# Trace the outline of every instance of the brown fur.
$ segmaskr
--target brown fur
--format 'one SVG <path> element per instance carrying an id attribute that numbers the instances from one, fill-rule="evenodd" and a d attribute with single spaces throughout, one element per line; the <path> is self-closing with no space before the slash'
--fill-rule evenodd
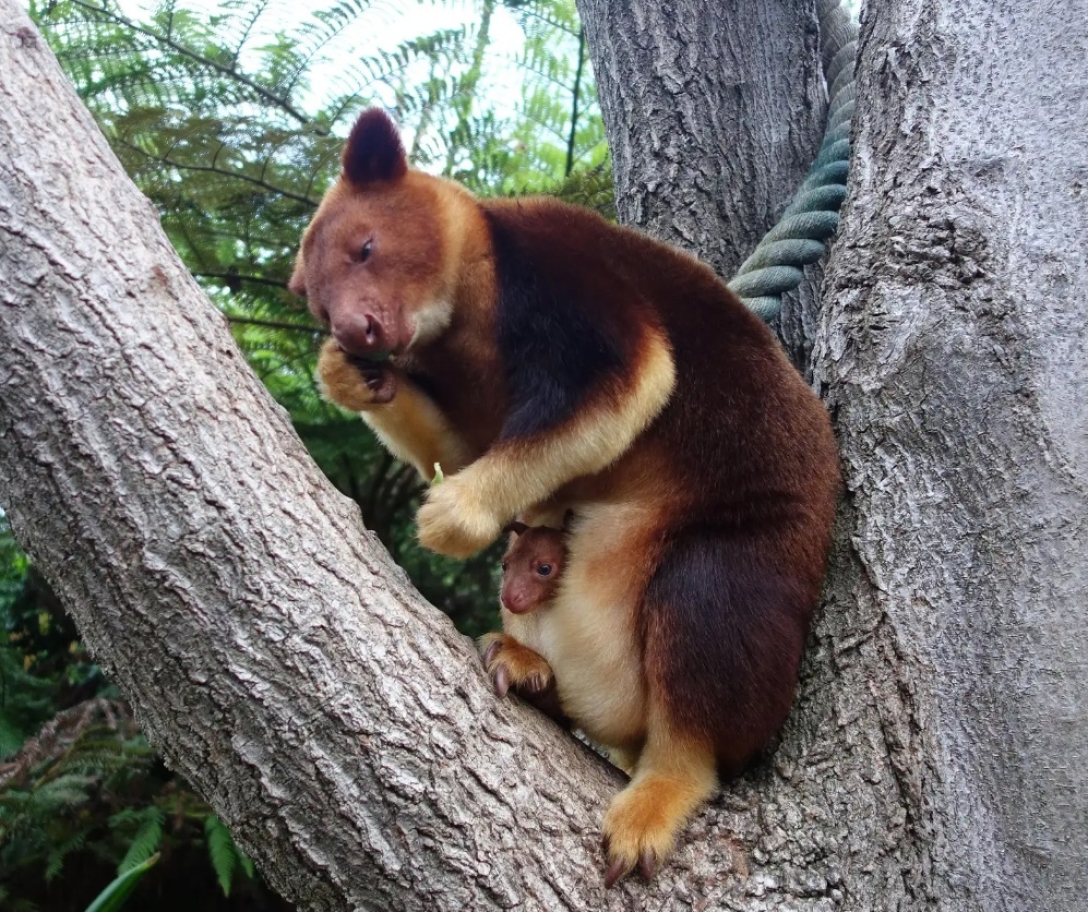
<path id="1" fill-rule="evenodd" d="M 513 523 L 507 527 L 511 532 L 509 544 L 502 560 L 503 573 L 500 594 L 500 604 L 513 614 L 525 614 L 550 602 L 554 595 L 567 557 L 564 530 L 545 526 L 528 527 L 521 523 Z"/>
<path id="2" fill-rule="evenodd" d="M 483 636 L 478 643 L 484 656 L 491 655 L 485 663 L 488 673 L 494 675 L 499 667 L 503 667 L 509 678 L 509 684 L 535 692 L 543 691 L 551 682 L 553 677 L 551 668 L 539 654 L 521 644 L 514 638 L 502 633 L 491 633 Z"/>
<path id="3" fill-rule="evenodd" d="M 361 311 L 380 322 L 392 359 L 352 378 L 350 359 L 326 351 L 321 370 L 331 397 L 370 416 L 385 409 L 384 440 L 429 475 L 431 454 L 442 452 L 460 470 L 432 489 L 419 515 L 420 541 L 447 554 L 468 555 L 484 545 L 516 514 L 574 509 L 567 560 L 546 610 L 503 614 L 504 633 L 487 642 L 488 670 L 518 683 L 552 678 L 564 712 L 592 737 L 622 754 L 634 778 L 605 816 L 610 882 L 638 864 L 647 873 L 667 855 L 683 823 L 716 787 L 716 771 L 731 776 L 748 764 L 782 724 L 792 699 L 804 638 L 820 593 L 838 485 L 837 455 L 827 415 L 762 322 L 743 307 L 708 268 L 686 254 L 576 208 L 548 199 L 477 201 L 455 184 L 414 172 L 375 171 L 368 163 L 390 159 L 389 139 L 371 111 L 345 149 L 346 174 L 330 192 L 306 234 L 293 286 L 309 294 L 312 309 L 353 345 Z M 351 258 L 361 242 L 373 238 L 375 254 L 363 264 Z"/>

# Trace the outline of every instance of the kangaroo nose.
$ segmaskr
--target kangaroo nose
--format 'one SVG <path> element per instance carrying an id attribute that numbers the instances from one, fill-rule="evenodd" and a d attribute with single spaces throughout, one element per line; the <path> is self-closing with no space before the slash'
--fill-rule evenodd
<path id="1" fill-rule="evenodd" d="M 501 593 L 500 599 L 504 607 L 509 611 L 516 614 L 522 613 L 524 609 L 523 599 L 516 593 Z"/>
<path id="2" fill-rule="evenodd" d="M 342 349 L 349 354 L 359 356 L 371 356 L 382 353 L 384 349 L 385 339 L 381 324 L 372 314 L 347 314 L 334 321 L 332 332 L 335 339 Z"/>

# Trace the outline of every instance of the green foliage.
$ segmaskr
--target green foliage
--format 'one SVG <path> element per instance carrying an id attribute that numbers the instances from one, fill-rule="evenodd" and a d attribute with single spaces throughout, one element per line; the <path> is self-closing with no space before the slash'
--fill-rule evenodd
<path id="1" fill-rule="evenodd" d="M 122 874 L 142 864 L 157 852 L 163 838 L 165 815 L 161 807 L 153 805 L 137 811 L 126 809 L 112 816 L 109 821 L 111 828 L 118 828 L 132 820 L 138 821 L 138 827 L 130 842 L 127 852 L 118 866 L 118 874 Z"/>
<path id="2" fill-rule="evenodd" d="M 255 872 L 252 862 L 237 846 L 226 826 L 214 815 L 209 815 L 205 821 L 205 833 L 209 857 L 224 895 L 229 897 L 236 868 L 241 867 L 248 878 L 254 878 Z"/>
<path id="3" fill-rule="evenodd" d="M 169 869 L 182 872 L 201 856 L 212 887 L 220 870 L 202 847 L 209 807 L 159 763 L 132 719 L 131 711 L 84 653 L 59 602 L 16 547 L 0 513 L 0 632 L 0 720 L 5 748 L 0 758 L 0 907 L 24 912 L 80 910 L 114 871 L 132 871 L 159 849 L 167 854 Z M 247 876 L 246 894 L 259 893 L 251 864 L 235 851 Z M 230 893 L 238 894 L 236 877 Z"/>
<path id="4" fill-rule="evenodd" d="M 52 689 L 48 682 L 30 674 L 24 669 L 24 658 L 18 649 L 5 645 L 0 647 L 0 761 L 16 753 L 28 736 L 36 730 L 43 720 L 48 717 L 52 703 L 50 698 Z"/>
<path id="5" fill-rule="evenodd" d="M 95 697 L 59 712 L 0 769 L 0 868 L 7 878 L 28 867 L 42 867 L 47 882 L 59 875 L 68 856 L 92 844 L 96 853 L 123 853 L 128 835 L 119 829 L 111 833 L 108 824 L 111 815 L 124 809 L 135 785 L 141 785 L 153 774 L 154 758 L 144 739 L 138 734 L 127 707 L 115 701 Z"/>
<path id="6" fill-rule="evenodd" d="M 231 895 L 233 870 L 240 864 L 251 880 L 254 868 L 235 846 L 224 826 L 212 815 L 208 806 L 161 766 L 137 728 L 125 703 L 96 697 L 59 712 L 0 769 L 0 889 L 26 884 L 37 870 L 47 883 L 64 875 L 70 858 L 83 856 L 83 868 L 90 857 L 96 875 L 112 866 L 122 875 L 140 867 L 159 851 L 173 858 L 206 840 L 209 863 L 225 895 Z"/>
<path id="7" fill-rule="evenodd" d="M 130 868 L 116 878 L 106 888 L 87 908 L 86 912 L 116 912 L 124 905 L 140 879 L 158 860 L 160 856 L 155 853 L 139 864 Z"/>

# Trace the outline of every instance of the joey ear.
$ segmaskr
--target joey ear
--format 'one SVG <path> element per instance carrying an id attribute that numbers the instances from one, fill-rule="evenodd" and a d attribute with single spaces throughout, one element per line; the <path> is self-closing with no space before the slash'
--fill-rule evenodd
<path id="1" fill-rule="evenodd" d="M 348 180 L 358 185 L 379 181 L 395 180 L 404 176 L 408 169 L 405 151 L 395 124 L 383 110 L 372 107 L 361 114 L 352 129 L 342 155 L 343 171 Z"/>
<path id="2" fill-rule="evenodd" d="M 502 528 L 502 532 L 507 534 L 511 532 L 519 536 L 528 530 L 529 527 L 524 523 L 519 521 L 512 521 Z"/>
<path id="3" fill-rule="evenodd" d="M 301 252 L 301 250 L 296 258 L 292 274 L 287 284 L 288 291 L 305 299 L 307 293 L 305 277 L 305 268 Z"/>

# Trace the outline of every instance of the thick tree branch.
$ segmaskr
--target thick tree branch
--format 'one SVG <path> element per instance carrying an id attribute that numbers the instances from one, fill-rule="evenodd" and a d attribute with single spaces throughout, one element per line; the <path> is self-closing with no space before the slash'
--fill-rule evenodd
<path id="1" fill-rule="evenodd" d="M 826 100 L 819 60 L 815 0 L 762 0 L 752 3 L 694 2 L 661 4 L 660 0 L 578 0 L 578 9 L 584 23 L 613 160 L 619 218 L 700 255 L 724 276 L 731 275 L 779 215 L 807 168 L 818 145 Z"/>
<path id="2" fill-rule="evenodd" d="M 832 583 L 833 598 L 857 598 L 859 615 L 893 631 L 900 678 L 886 705 L 907 704 L 907 718 L 889 710 L 885 732 L 923 851 L 904 881 L 954 909 L 1083 911 L 1088 888 L 1088 629 L 1085 625 L 1088 561 L 1088 229 L 1084 35 L 1088 2 L 898 0 L 869 5 L 860 45 L 851 194 L 828 270 L 829 306 L 822 316 L 813 361 L 839 425 L 845 479 L 858 512 L 852 539 L 865 575 L 852 591 Z"/>

